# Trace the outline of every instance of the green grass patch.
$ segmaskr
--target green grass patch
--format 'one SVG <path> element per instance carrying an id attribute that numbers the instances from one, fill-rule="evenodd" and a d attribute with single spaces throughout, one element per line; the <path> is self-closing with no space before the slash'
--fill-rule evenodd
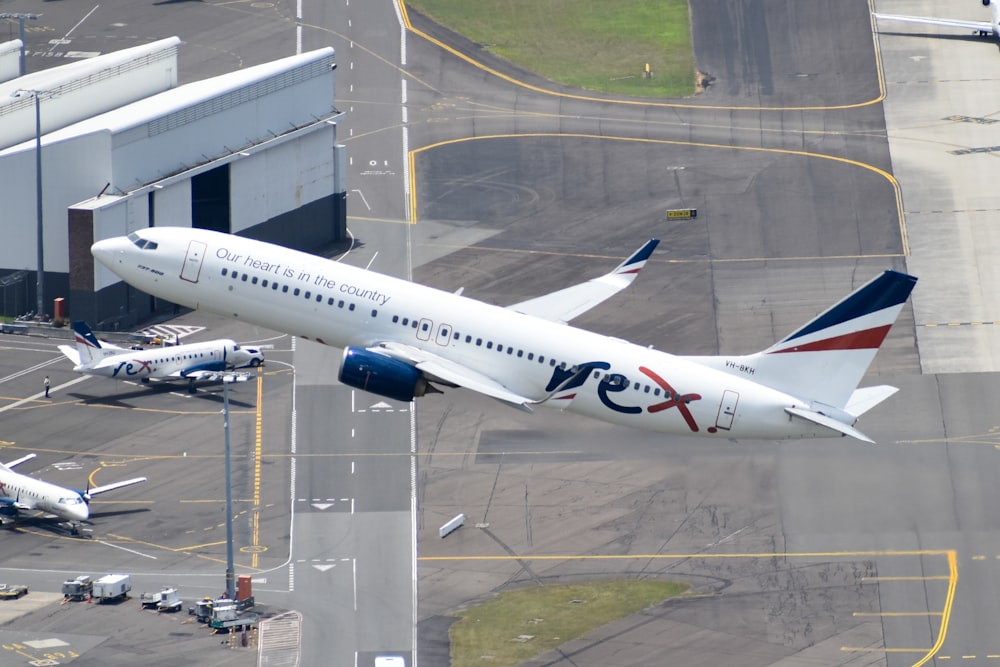
<path id="1" fill-rule="evenodd" d="M 407 5 L 513 63 L 553 81 L 602 92 L 632 96 L 683 97 L 695 92 L 695 67 L 690 30 L 688 0 L 407 0 Z M 647 62 L 652 70 L 652 79 L 642 77 Z"/>
<path id="2" fill-rule="evenodd" d="M 580 584 L 531 587 L 503 592 L 492 600 L 459 612 L 461 619 L 451 627 L 451 667 L 506 667 L 515 665 L 554 648 L 595 628 L 643 609 L 655 603 L 679 595 L 688 589 L 688 585 L 672 582 L 624 580 Z"/>

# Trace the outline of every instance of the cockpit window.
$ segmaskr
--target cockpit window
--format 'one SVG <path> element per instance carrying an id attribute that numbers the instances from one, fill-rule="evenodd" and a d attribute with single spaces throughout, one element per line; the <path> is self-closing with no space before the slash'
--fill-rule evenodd
<path id="1" fill-rule="evenodd" d="M 141 238 L 135 232 L 129 234 L 127 238 L 140 249 L 155 250 L 159 247 L 156 242 Z"/>
<path id="2" fill-rule="evenodd" d="M 233 349 L 235 351 L 237 351 L 241 349 L 239 345 L 240 344 L 234 344 Z"/>
<path id="3" fill-rule="evenodd" d="M 60 498 L 58 501 L 59 504 L 72 505 L 80 504 L 84 501 L 78 496 L 74 496 L 72 497 L 68 497 Z"/>

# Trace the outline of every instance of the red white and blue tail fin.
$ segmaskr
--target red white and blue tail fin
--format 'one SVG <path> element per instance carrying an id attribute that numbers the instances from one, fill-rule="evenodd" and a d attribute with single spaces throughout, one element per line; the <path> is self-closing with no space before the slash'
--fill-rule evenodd
<path id="1" fill-rule="evenodd" d="M 886 272 L 867 283 L 802 327 L 756 356 L 758 372 L 754 380 L 790 394 L 837 408 L 846 407 L 917 282 L 915 277 L 895 271 Z"/>
<path id="2" fill-rule="evenodd" d="M 696 358 L 696 360 L 744 377 L 750 371 L 752 380 L 807 402 L 810 409 L 831 414 L 841 411 L 843 419 L 855 418 L 894 393 L 895 388 L 886 387 L 857 388 L 918 280 L 910 275 L 890 270 L 870 281 L 803 326 L 762 352 L 740 357 Z"/>
<path id="3" fill-rule="evenodd" d="M 118 353 L 122 349 L 109 343 L 103 343 L 98 340 L 88 325 L 82 321 L 74 321 L 71 326 L 74 332 L 75 348 L 67 345 L 60 345 L 59 349 L 65 356 L 73 361 L 77 367 L 91 367 L 104 358 Z"/>
<path id="4" fill-rule="evenodd" d="M 99 355 L 94 353 L 102 348 L 102 345 L 93 333 L 89 326 L 84 321 L 74 321 L 71 326 L 74 332 L 74 336 L 77 350 L 79 354 L 80 364 L 85 366 L 100 358 Z"/>

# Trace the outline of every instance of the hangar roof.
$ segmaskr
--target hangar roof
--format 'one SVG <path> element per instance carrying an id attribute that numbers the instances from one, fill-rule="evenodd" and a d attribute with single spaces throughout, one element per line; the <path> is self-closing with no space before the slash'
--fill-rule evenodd
<path id="1" fill-rule="evenodd" d="M 299 66 L 332 57 L 334 53 L 332 46 L 292 56 L 212 78 L 183 85 L 84 120 L 44 135 L 42 141 L 47 144 L 102 131 L 117 133 L 130 129 L 204 102 L 268 79 Z M 34 138 L 0 152 L 0 155 L 33 148 Z"/>

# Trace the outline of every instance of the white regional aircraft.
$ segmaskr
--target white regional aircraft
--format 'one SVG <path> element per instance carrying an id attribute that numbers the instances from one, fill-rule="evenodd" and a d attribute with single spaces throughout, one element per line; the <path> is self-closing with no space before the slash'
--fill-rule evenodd
<path id="1" fill-rule="evenodd" d="M 991 8 L 991 21 L 977 21 L 917 16 L 896 15 L 877 13 L 873 14 L 877 19 L 884 20 L 905 22 L 922 24 L 969 30 L 985 37 L 991 36 L 1000 40 L 1000 6 L 996 0 L 983 0 L 982 4 Z"/>
<path id="2" fill-rule="evenodd" d="M 66 488 L 22 474 L 14 472 L 12 468 L 37 456 L 33 453 L 5 464 L 0 464 L 0 522 L 5 524 L 12 523 L 21 511 L 36 510 L 48 513 L 69 522 L 74 534 L 78 532 L 79 524 L 89 519 L 89 502 L 93 496 L 146 481 L 145 476 L 82 491 Z"/>
<path id="3" fill-rule="evenodd" d="M 263 354 L 256 348 L 242 347 L 232 340 L 224 339 L 174 346 L 157 347 L 144 350 L 128 350 L 97 339 L 87 324 L 76 320 L 72 323 L 76 346 L 60 345 L 59 350 L 76 365 L 74 371 L 84 374 L 119 379 L 148 381 L 152 379 L 188 379 L 190 391 L 194 391 L 194 380 L 217 379 L 223 372 L 239 368 L 260 366 L 263 362 Z"/>
<path id="4" fill-rule="evenodd" d="M 588 282 L 505 308 L 262 242 L 206 230 L 158 227 L 94 243 L 91 251 L 98 260 L 130 284 L 150 294 L 192 308 L 200 308 L 345 349 L 338 379 L 344 384 L 401 401 L 439 390 L 434 385 L 467 388 L 529 412 L 534 405 L 553 406 L 613 423 L 667 433 L 741 439 L 773 439 L 848 436 L 872 442 L 853 426 L 859 416 L 897 391 L 893 386 L 856 388 L 917 280 L 912 276 L 888 270 L 770 348 L 749 356 L 680 357 L 564 324 L 627 286 L 646 262 L 657 242 L 652 240 L 613 271 Z"/>

